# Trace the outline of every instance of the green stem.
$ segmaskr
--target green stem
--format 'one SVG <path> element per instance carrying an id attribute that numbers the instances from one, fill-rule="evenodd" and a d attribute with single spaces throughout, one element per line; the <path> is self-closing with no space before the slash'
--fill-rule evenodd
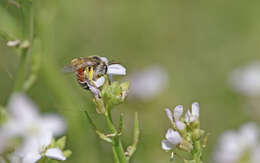
<path id="1" fill-rule="evenodd" d="M 26 64 L 26 60 L 27 56 L 31 53 L 33 39 L 34 31 L 34 15 L 32 1 L 30 5 L 30 9 L 29 22 L 30 20 L 29 29 L 29 40 L 30 44 L 29 47 L 22 48 L 20 58 L 18 69 L 17 75 L 16 78 L 14 85 L 14 90 L 15 92 L 19 92 L 23 90 L 23 87 L 25 79 Z"/>
<path id="2" fill-rule="evenodd" d="M 115 163 L 120 163 L 116 149 L 113 147 L 112 148 L 113 154 Z"/>
<path id="3" fill-rule="evenodd" d="M 115 162 L 123 163 L 127 163 L 124 153 L 124 151 L 120 138 L 117 133 L 117 131 L 113 123 L 110 111 L 110 109 L 107 109 L 106 113 L 105 114 L 106 121 L 109 128 L 112 133 L 116 133 L 116 134 L 112 139 L 112 148 L 114 156 L 114 158 L 118 158 L 119 159 L 115 159 Z"/>
<path id="4" fill-rule="evenodd" d="M 202 151 L 200 150 L 202 150 L 201 146 L 200 141 L 195 141 L 193 151 L 192 149 L 192 154 L 193 160 L 197 163 L 203 163 L 201 159 L 202 159 Z"/>
<path id="5" fill-rule="evenodd" d="M 28 50 L 27 48 L 23 49 L 22 50 L 19 63 L 18 70 L 14 86 L 14 91 L 17 92 L 22 91 L 23 85 L 25 78 L 26 61 L 26 58 Z"/>

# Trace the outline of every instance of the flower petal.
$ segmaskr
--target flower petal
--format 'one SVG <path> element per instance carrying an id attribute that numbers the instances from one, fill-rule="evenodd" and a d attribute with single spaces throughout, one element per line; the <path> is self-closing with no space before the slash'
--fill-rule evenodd
<path id="1" fill-rule="evenodd" d="M 53 133 L 53 136 L 59 136 L 63 134 L 65 132 L 66 128 L 66 124 L 63 118 L 62 117 L 55 114 L 45 114 L 44 116 L 43 114 L 41 125 L 42 130 L 45 130 Z"/>
<path id="2" fill-rule="evenodd" d="M 103 76 L 99 78 L 95 81 L 94 82 L 97 88 L 98 87 L 99 88 L 100 87 L 104 84 L 105 80 L 105 78 Z"/>
<path id="3" fill-rule="evenodd" d="M 174 117 L 175 121 L 178 121 L 183 113 L 183 106 L 181 105 L 179 105 L 175 107 L 174 110 Z"/>
<path id="4" fill-rule="evenodd" d="M 170 141 L 166 140 L 162 140 L 161 145 L 162 149 L 168 151 L 174 148 L 175 147 Z"/>
<path id="5" fill-rule="evenodd" d="M 52 132 L 48 131 L 43 131 L 43 133 L 39 133 L 38 140 L 37 140 L 39 144 L 39 145 L 41 148 L 44 147 L 48 147 L 51 143 L 53 137 Z"/>
<path id="6" fill-rule="evenodd" d="M 171 122 L 172 124 L 173 122 L 173 116 L 171 110 L 168 108 L 166 108 L 165 111 L 167 116 Z"/>
<path id="7" fill-rule="evenodd" d="M 41 155 L 39 153 L 33 152 L 35 153 L 30 153 L 26 154 L 24 158 L 23 159 L 23 163 L 36 163 L 39 159 L 40 161 Z"/>
<path id="8" fill-rule="evenodd" d="M 199 116 L 200 110 L 199 103 L 198 102 L 194 102 L 192 105 L 192 115 L 198 118 Z"/>
<path id="9" fill-rule="evenodd" d="M 66 158 L 63 154 L 61 150 L 57 148 L 50 148 L 52 149 L 48 149 L 45 154 L 45 156 L 49 157 L 50 158 L 58 160 L 62 160 L 62 161 L 66 160 Z"/>
<path id="10" fill-rule="evenodd" d="M 121 66 L 123 65 L 117 64 L 112 64 L 108 66 L 107 74 L 116 75 L 126 75 L 126 71 L 125 67 Z"/>
<path id="11" fill-rule="evenodd" d="M 185 122 L 188 123 L 190 122 L 190 119 L 191 115 L 190 110 L 188 110 L 185 115 Z"/>
<path id="12" fill-rule="evenodd" d="M 185 123 L 184 123 L 181 121 L 176 121 L 176 126 L 178 130 L 184 130 L 186 126 Z"/>
<path id="13" fill-rule="evenodd" d="M 39 114 L 37 110 L 37 107 L 32 103 L 30 99 L 29 99 L 23 94 L 22 94 L 17 93 L 12 95 L 10 100 L 9 103 L 9 107 L 11 112 L 11 116 L 16 120 L 22 123 L 27 124 L 25 123 L 30 123 L 38 119 L 39 118 Z"/>
<path id="14" fill-rule="evenodd" d="M 166 139 L 171 142 L 174 146 L 178 145 L 182 140 L 182 138 L 179 133 L 178 131 L 174 131 L 171 127 L 170 130 L 169 128 L 166 134 Z"/>

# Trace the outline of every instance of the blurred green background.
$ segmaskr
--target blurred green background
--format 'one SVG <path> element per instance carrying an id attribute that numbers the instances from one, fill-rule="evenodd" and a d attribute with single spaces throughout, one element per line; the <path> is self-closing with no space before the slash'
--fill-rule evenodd
<path id="1" fill-rule="evenodd" d="M 105 56 L 126 66 L 129 73 L 140 70 L 151 65 L 163 65 L 169 74 L 169 85 L 167 90 L 155 99 L 145 102 L 134 100 L 129 100 L 115 109 L 113 114 L 116 121 L 120 112 L 125 113 L 125 124 L 123 132 L 123 143 L 125 147 L 131 143 L 134 112 L 138 112 L 140 117 L 141 131 L 141 136 L 138 148 L 132 160 L 133 163 L 160 163 L 169 161 L 169 153 L 164 152 L 161 148 L 161 141 L 170 125 L 164 111 L 165 106 L 171 108 L 182 103 L 187 109 L 194 100 L 200 102 L 201 110 L 201 122 L 202 128 L 211 133 L 207 149 L 204 156 L 206 162 L 210 162 L 219 134 L 228 129 L 235 128 L 252 119 L 243 110 L 244 99 L 230 90 L 227 80 L 230 72 L 235 67 L 260 59 L 259 51 L 260 35 L 260 1 L 228 0 L 205 1 L 177 0 L 124 0 L 120 1 L 114 0 L 109 1 L 101 0 L 78 0 L 74 1 L 64 0 L 33 0 L 35 12 L 36 37 L 41 39 L 42 43 L 40 54 L 41 58 L 41 66 L 37 82 L 28 92 L 28 96 L 34 100 L 43 112 L 56 112 L 64 116 L 67 122 L 68 148 L 72 150 L 74 154 L 65 162 L 86 163 L 99 163 L 103 162 L 112 163 L 113 159 L 110 145 L 98 139 L 88 123 L 82 111 L 87 108 L 100 129 L 105 129 L 104 119 L 100 115 L 96 115 L 94 105 L 91 98 L 90 93 L 80 88 L 76 82 L 73 74 L 64 74 L 60 71 L 63 66 L 69 63 L 72 58 L 93 55 Z M 19 60 L 15 49 L 6 46 L 6 40 L 0 39 L 0 103 L 5 106 L 12 91 Z M 23 23 L 18 9 L 7 0 L 0 0 L 0 29 L 5 29 L 19 38 L 24 31 L 19 30 Z M 176 162 L 182 162 L 177 158 Z"/>

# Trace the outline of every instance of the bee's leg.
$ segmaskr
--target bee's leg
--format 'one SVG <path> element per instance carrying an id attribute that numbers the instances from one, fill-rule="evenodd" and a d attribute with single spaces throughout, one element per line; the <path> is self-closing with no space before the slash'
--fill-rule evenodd
<path id="1" fill-rule="evenodd" d="M 84 71 L 84 75 L 86 79 L 87 78 L 88 80 L 89 74 L 89 67 L 86 67 Z"/>
<path id="2" fill-rule="evenodd" d="M 89 90 L 87 89 L 89 89 L 89 85 L 88 85 L 87 81 L 82 81 L 78 80 L 78 82 L 82 88 Z"/>
<path id="3" fill-rule="evenodd" d="M 94 71 L 93 67 L 86 67 L 84 73 L 85 78 L 86 78 L 90 81 L 92 81 L 94 77 Z"/>
<path id="4" fill-rule="evenodd" d="M 89 78 L 88 78 L 91 82 L 93 79 L 94 75 L 94 71 L 93 67 L 90 67 L 89 72 Z"/>

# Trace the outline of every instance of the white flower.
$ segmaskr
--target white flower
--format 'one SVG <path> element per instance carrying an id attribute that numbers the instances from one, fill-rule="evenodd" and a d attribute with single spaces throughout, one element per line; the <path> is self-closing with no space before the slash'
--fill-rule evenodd
<path id="1" fill-rule="evenodd" d="M 175 107 L 174 110 L 174 114 L 172 114 L 171 110 L 167 108 L 165 110 L 167 116 L 173 125 L 175 121 L 175 123 L 178 130 L 184 130 L 186 126 L 180 119 L 183 113 L 183 106 L 181 105 L 179 105 Z M 173 119 L 174 116 L 174 121 Z"/>
<path id="2" fill-rule="evenodd" d="M 179 135 L 178 131 L 174 131 L 174 130 L 170 128 L 169 130 L 168 128 L 168 130 L 165 137 L 166 137 L 166 140 L 162 140 L 161 145 L 162 145 L 162 149 L 166 150 L 167 151 L 174 149 L 174 148 L 182 142 L 182 138 L 180 134 Z"/>
<path id="3" fill-rule="evenodd" d="M 9 102 L 9 117 L 7 121 L 0 129 L 0 143 L 3 143 L 2 146 L 5 146 L 9 139 L 15 137 L 22 137 L 26 139 L 34 137 L 41 137 L 42 134 L 48 132 L 52 133 L 53 136 L 58 136 L 62 134 L 65 130 L 66 126 L 64 120 L 60 117 L 56 115 L 50 114 L 46 114 L 41 116 L 38 111 L 37 108 L 25 95 L 21 94 L 13 94 Z"/>
<path id="4" fill-rule="evenodd" d="M 131 75 L 129 77 L 131 85 L 130 86 L 130 91 L 129 95 L 130 97 L 134 97 L 144 101 L 147 101 L 152 99 L 158 95 L 167 87 L 168 83 L 168 75 L 166 71 L 160 66 L 152 66 L 154 67 L 149 67 L 142 71 L 140 71 Z"/>
<path id="5" fill-rule="evenodd" d="M 21 163 L 34 163 L 41 159 L 41 157 L 45 156 L 51 158 L 51 159 L 62 160 L 66 160 L 65 156 L 63 155 L 61 150 L 57 148 L 47 148 L 51 143 L 52 138 L 52 134 L 51 132 L 47 132 L 38 137 L 35 137 L 27 138 L 22 145 L 22 146 L 17 149 L 16 150 L 12 155 L 11 158 L 11 162 L 13 163 L 17 163 L 17 160 L 20 160 Z"/>
<path id="6" fill-rule="evenodd" d="M 199 109 L 199 104 L 198 102 L 194 102 L 192 105 L 191 113 L 189 109 L 185 115 L 185 120 L 188 124 L 189 123 L 196 121 L 199 117 L 200 107 Z"/>
<path id="7" fill-rule="evenodd" d="M 260 62 L 255 62 L 247 66 L 240 68 L 238 68 L 231 72 L 230 79 L 229 81 L 232 87 L 237 92 L 247 96 L 259 96 L 260 94 Z"/>
<path id="8" fill-rule="evenodd" d="M 260 148 L 258 140 L 259 131 L 257 125 L 253 123 L 247 123 L 241 127 L 239 131 L 228 131 L 222 134 L 220 138 L 219 143 L 216 150 L 214 154 L 214 159 L 215 163 L 236 163 L 240 161 L 241 157 L 243 157 L 245 153 L 245 152 L 249 152 L 250 156 L 249 155 L 250 158 L 248 159 L 252 160 L 250 163 L 255 163 L 259 162 L 259 158 L 256 162 L 254 160 L 256 160 L 260 153 Z"/>

